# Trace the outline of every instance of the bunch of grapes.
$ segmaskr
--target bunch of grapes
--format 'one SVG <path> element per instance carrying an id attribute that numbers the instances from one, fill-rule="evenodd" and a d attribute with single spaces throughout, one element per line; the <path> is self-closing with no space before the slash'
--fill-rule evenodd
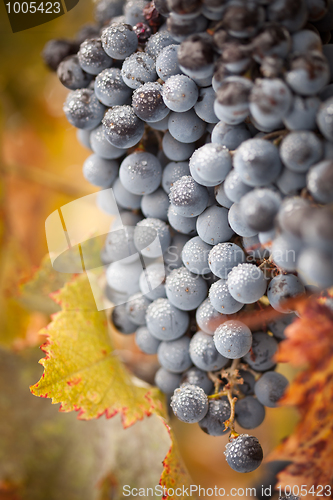
<path id="1" fill-rule="evenodd" d="M 288 386 L 287 378 L 275 371 L 274 355 L 287 327 L 295 317 L 295 312 L 284 304 L 286 299 L 321 292 L 333 284 L 333 82 L 333 46 L 330 42 L 333 25 L 333 0 L 128 0 L 101 0 L 96 7 L 96 24 L 83 27 L 75 41 L 53 40 L 44 49 L 44 59 L 56 71 L 62 84 L 71 90 L 63 107 L 68 121 L 78 129 L 78 139 L 93 152 L 83 164 L 83 176 L 100 189 L 99 206 L 108 212 L 111 186 L 121 213 L 123 228 L 112 226 L 101 257 L 107 268 L 107 297 L 116 304 L 111 313 L 113 323 L 125 335 L 135 332 L 135 341 L 142 352 L 157 355 L 160 364 L 154 383 L 168 396 L 174 414 L 185 423 L 197 423 L 204 432 L 216 436 L 231 432 L 225 453 L 228 464 L 238 472 L 251 472 L 259 466 L 264 454 L 256 437 L 235 432 L 235 421 L 246 430 L 259 426 L 265 418 L 265 407 L 275 407 Z M 252 331 L 239 319 L 238 312 L 259 309 L 265 295 L 273 308 L 283 314 L 260 331 Z"/>

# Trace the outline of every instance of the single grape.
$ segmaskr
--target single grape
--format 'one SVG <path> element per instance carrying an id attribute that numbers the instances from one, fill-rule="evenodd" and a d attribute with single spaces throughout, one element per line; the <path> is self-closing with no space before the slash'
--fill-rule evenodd
<path id="1" fill-rule="evenodd" d="M 249 139 L 241 144 L 236 151 L 234 158 L 234 167 L 244 183 L 250 186 L 265 186 L 275 181 L 279 176 L 281 169 L 281 163 L 277 147 L 273 144 L 263 139 Z"/>
<path id="2" fill-rule="evenodd" d="M 178 53 L 178 61 L 180 69 L 189 76 L 193 78 L 202 78 L 211 77 L 213 73 L 214 55 L 214 48 L 210 38 L 202 34 L 193 34 L 181 43 Z"/>
<path id="3" fill-rule="evenodd" d="M 78 58 L 80 65 L 84 71 L 90 74 L 94 75 L 98 75 L 103 70 L 112 66 L 112 60 L 106 53 L 103 49 L 101 39 L 99 38 L 89 38 L 82 43 L 79 50 L 78 54 Z"/>
<path id="4" fill-rule="evenodd" d="M 211 270 L 215 275 L 226 280 L 228 275 L 232 268 L 245 261 L 245 255 L 242 249 L 237 245 L 233 243 L 227 242 L 229 243 L 220 243 L 214 246 L 210 251 L 208 259 L 208 263 Z"/>
<path id="5" fill-rule="evenodd" d="M 176 307 L 182 310 L 187 311 L 196 309 L 203 301 L 207 295 L 207 285 L 205 281 L 202 277 L 192 274 L 186 267 L 182 267 L 173 270 L 166 278 L 166 295 L 170 302 Z"/>
<path id="6" fill-rule="evenodd" d="M 145 318 L 147 309 L 150 304 L 150 300 L 149 300 L 140 292 L 129 297 L 128 301 L 126 304 L 126 310 L 129 317 L 131 321 L 135 324 L 139 326 L 143 326 L 146 322 Z"/>
<path id="7" fill-rule="evenodd" d="M 153 336 L 162 341 L 171 341 L 180 338 L 186 331 L 189 325 L 189 316 L 187 312 L 179 310 L 175 307 L 165 298 L 160 298 L 149 304 L 146 315 L 147 328 Z"/>
<path id="8" fill-rule="evenodd" d="M 171 399 L 171 407 L 175 415 L 182 421 L 188 423 L 192 423 L 199 422 L 206 414 L 208 410 L 208 399 L 203 389 L 195 385 L 185 384 L 180 387 L 181 388 L 176 389 Z"/>
<path id="9" fill-rule="evenodd" d="M 101 72 L 97 75 L 95 80 L 94 87 L 96 96 L 104 105 L 108 106 L 112 106 L 128 104 L 132 93 L 128 86 L 124 82 L 121 76 L 121 72 L 119 68 L 108 68 Z"/>
<path id="10" fill-rule="evenodd" d="M 233 203 L 227 196 L 225 192 L 224 186 L 224 182 L 217 186 L 216 186 L 214 190 L 215 198 L 219 205 L 226 208 L 230 208 L 231 207 Z"/>
<path id="11" fill-rule="evenodd" d="M 243 182 L 238 172 L 233 168 L 226 177 L 224 184 L 224 191 L 226 196 L 234 203 L 239 203 L 242 197 L 253 188 Z M 231 206 L 226 208 L 232 207 Z"/>
<path id="12" fill-rule="evenodd" d="M 196 236 L 188 241 L 184 246 L 182 253 L 182 259 L 183 263 L 188 270 L 195 274 L 199 274 L 200 275 L 209 273 L 210 271 L 208 264 L 208 255 L 212 247 L 206 243 L 202 241 L 200 237 Z"/>
<path id="13" fill-rule="evenodd" d="M 109 265 L 106 272 L 106 279 L 109 286 L 115 290 L 122 293 L 126 293 L 129 295 L 133 295 L 140 291 L 139 286 L 139 278 L 142 271 L 142 267 L 140 261 L 137 261 L 130 263 L 125 264 L 120 261 L 114 262 Z"/>
<path id="14" fill-rule="evenodd" d="M 171 186 L 169 197 L 171 203 L 175 211 L 180 215 L 184 217 L 196 217 L 204 211 L 208 202 L 208 193 L 206 188 L 196 183 L 191 176 L 183 176 Z"/>
<path id="15" fill-rule="evenodd" d="M 113 183 L 118 174 L 118 163 L 114 160 L 110 160 L 104 159 L 95 154 L 88 157 L 85 161 L 83 167 L 83 174 L 87 181 L 94 185 L 99 187 L 106 188 L 110 187 Z"/>
<path id="16" fill-rule="evenodd" d="M 257 232 L 263 232 L 273 229 L 275 218 L 279 210 L 281 203 L 281 198 L 279 194 L 272 189 L 264 188 L 258 188 L 251 191 L 244 196 L 242 198 L 240 202 L 240 209 L 242 217 L 246 224 L 253 230 Z"/>
<path id="17" fill-rule="evenodd" d="M 256 2 L 247 2 L 245 3 L 232 3 L 228 5 L 224 14 L 223 19 L 224 25 L 230 35 L 239 38 L 246 38 L 254 36 L 259 29 L 263 24 L 265 20 L 265 10 Z"/>
<path id="18" fill-rule="evenodd" d="M 118 148 L 112 145 L 107 139 L 105 134 L 103 125 L 99 125 L 97 128 L 93 129 L 90 133 L 90 138 L 91 148 L 94 153 L 100 157 L 109 160 L 117 159 L 124 155 L 127 150 Z"/>
<path id="19" fill-rule="evenodd" d="M 163 189 L 160 188 L 150 194 L 147 194 L 142 197 L 141 204 L 141 210 L 146 218 L 156 218 L 167 222 L 168 218 L 167 216 L 169 205 L 169 200 L 167 195 Z"/>
<path id="20" fill-rule="evenodd" d="M 164 82 L 172 76 L 177 75 L 182 73 L 178 65 L 178 55 L 179 45 L 172 44 L 163 48 L 159 54 L 156 60 L 156 71 L 158 75 Z"/>
<path id="21" fill-rule="evenodd" d="M 258 124 L 264 127 L 277 127 L 281 121 L 286 115 L 291 107 L 292 99 L 292 95 L 288 87 L 281 79 L 275 78 L 265 78 L 261 79 L 257 79 L 251 91 L 249 108 L 252 116 Z"/>
<path id="22" fill-rule="evenodd" d="M 103 120 L 104 132 L 107 138 L 112 145 L 119 148 L 128 148 L 137 144 L 142 138 L 144 131 L 144 124 L 136 115 L 132 107 L 127 105 L 115 106 L 107 111 Z"/>
<path id="23" fill-rule="evenodd" d="M 208 123 L 214 124 L 218 122 L 218 119 L 215 114 L 214 109 L 214 104 L 216 95 L 214 90 L 212 86 L 204 88 L 200 88 L 199 93 L 198 99 L 195 105 L 194 104 L 194 109 L 197 115 L 204 121 Z"/>
<path id="24" fill-rule="evenodd" d="M 134 242 L 137 250 L 141 252 L 144 257 L 157 258 L 161 256 L 169 246 L 171 239 L 169 228 L 165 222 L 161 220 L 152 218 L 147 218 L 137 223 L 134 232 Z"/>
<path id="25" fill-rule="evenodd" d="M 225 314 L 233 314 L 237 312 L 245 305 L 237 301 L 232 297 L 229 291 L 227 282 L 222 278 L 211 285 L 209 292 L 209 297 L 211 305 L 219 312 Z"/>
<path id="26" fill-rule="evenodd" d="M 191 157 L 189 165 L 191 173 L 195 172 L 204 180 L 215 183 L 215 185 L 220 184 L 225 178 L 230 171 L 232 166 L 231 157 L 228 149 L 217 144 L 209 143 L 202 146 L 195 151 Z"/>
<path id="27" fill-rule="evenodd" d="M 192 143 L 198 140 L 203 135 L 205 131 L 206 125 L 204 121 L 200 119 L 193 109 L 189 109 L 191 110 L 181 113 L 171 112 L 169 116 L 168 124 L 169 132 L 174 138 L 180 142 L 187 143 Z"/>
<path id="28" fill-rule="evenodd" d="M 283 140 L 280 147 L 280 153 L 281 159 L 287 168 L 296 172 L 306 172 L 311 166 L 320 161 L 323 155 L 323 146 L 322 142 L 313 132 L 307 131 L 296 131 L 298 132 L 293 132 L 287 135 Z"/>
<path id="29" fill-rule="evenodd" d="M 293 91 L 304 96 L 312 96 L 317 94 L 329 83 L 330 75 L 328 63 L 324 55 L 318 51 L 311 51 L 305 54 L 294 54 L 290 64 L 290 69 L 286 76 L 286 81 Z"/>
<path id="30" fill-rule="evenodd" d="M 204 16 L 200 15 L 193 18 L 181 18 L 180 16 L 176 16 L 172 11 L 168 17 L 166 24 L 168 30 L 171 34 L 174 40 L 175 41 L 180 42 L 187 41 L 190 36 L 194 34 L 199 34 L 207 28 L 208 20 Z M 179 53 L 178 56 L 179 59 Z"/>
<path id="31" fill-rule="evenodd" d="M 298 257 L 303 246 L 300 240 L 290 235 L 286 234 L 280 234 L 274 241 L 271 250 L 271 256 L 275 264 L 280 268 L 286 271 L 292 272 L 296 271 Z"/>
<path id="32" fill-rule="evenodd" d="M 141 120 L 149 122 L 157 122 L 165 118 L 168 114 L 169 110 L 164 103 L 162 97 L 162 86 L 157 82 L 149 82 L 137 88 L 133 93 L 132 102 L 133 108 L 136 114 Z"/>
<path id="33" fill-rule="evenodd" d="M 138 40 L 137 36 L 133 30 L 132 26 L 128 24 L 122 23 L 112 23 L 109 27 L 105 28 L 102 32 L 101 39 L 103 48 L 108 56 L 114 59 L 123 60 L 135 51 L 138 45 Z"/>
<path id="34" fill-rule="evenodd" d="M 202 370 L 207 371 L 205 372 L 219 370 L 225 366 L 228 362 L 228 359 L 220 354 L 216 348 L 214 342 L 213 337 L 210 335 L 200 331 L 199 331 L 194 334 L 191 340 L 189 350 L 191 359 L 194 365 Z"/>
<path id="35" fill-rule="evenodd" d="M 315 248 L 306 248 L 301 253 L 298 259 L 297 266 L 297 272 L 305 284 L 309 285 L 316 286 L 320 289 L 327 288 L 333 285 L 333 268 L 331 252 L 327 253 Z"/>
<path id="36" fill-rule="evenodd" d="M 223 315 L 216 310 L 212 305 L 209 298 L 205 299 L 196 311 L 196 321 L 199 329 L 208 334 L 213 335 L 217 326 L 220 324 L 223 317 Z"/>
<path id="37" fill-rule="evenodd" d="M 285 275 L 279 275 L 273 278 L 270 283 L 267 290 L 267 296 L 272 307 L 277 311 L 285 313 L 290 313 L 294 311 L 283 304 L 285 300 L 304 294 L 305 292 L 304 286 L 299 278 L 292 274 L 287 274 Z"/>
<path id="38" fill-rule="evenodd" d="M 91 135 L 92 131 L 90 130 L 78 129 L 76 135 L 77 138 L 80 143 L 86 148 L 92 150 L 91 141 Z"/>
<path id="39" fill-rule="evenodd" d="M 168 221 L 171 227 L 177 231 L 185 235 L 196 235 L 196 227 L 197 217 L 184 217 L 178 214 L 174 209 L 173 205 L 170 205 L 168 211 Z"/>
<path id="40" fill-rule="evenodd" d="M 291 104 L 291 106 L 288 112 L 283 119 L 285 126 L 290 130 L 314 130 L 316 127 L 316 117 L 318 109 L 320 105 L 320 99 L 314 96 L 308 97 L 303 97 L 295 95 Z"/>
<path id="41" fill-rule="evenodd" d="M 42 56 L 44 63 L 48 66 L 51 71 L 56 71 L 58 67 L 62 60 L 71 55 L 75 55 L 77 53 L 79 46 L 77 42 L 65 39 L 50 39 L 45 45 L 42 52 Z"/>
<path id="42" fill-rule="evenodd" d="M 168 129 L 168 125 L 169 115 L 166 116 L 166 117 L 159 121 L 155 122 L 147 122 L 147 123 L 152 129 L 161 131 L 165 131 Z"/>
<path id="43" fill-rule="evenodd" d="M 111 322 L 116 328 L 119 333 L 126 334 L 133 334 L 138 326 L 131 322 L 126 311 L 126 304 L 120 304 L 122 305 L 117 305 L 113 307 L 111 314 Z"/>
<path id="44" fill-rule="evenodd" d="M 189 176 L 190 172 L 189 170 L 189 166 L 188 162 L 184 161 L 178 162 L 171 162 L 167 164 L 163 171 L 162 176 L 162 186 L 165 192 L 169 194 L 171 189 L 176 181 L 180 180 L 184 176 Z"/>
<path id="45" fill-rule="evenodd" d="M 333 199 L 333 160 L 325 160 L 313 166 L 310 170 L 307 176 L 307 187 L 309 191 L 316 201 L 324 204 L 328 203 L 332 203 Z"/>
<path id="46" fill-rule="evenodd" d="M 251 133 L 247 128 L 245 124 L 241 123 L 237 125 L 230 125 L 220 120 L 215 126 L 212 132 L 211 137 L 212 143 L 216 143 L 226 147 L 230 150 L 234 150 L 238 148 L 241 143 L 251 138 Z"/>
<path id="47" fill-rule="evenodd" d="M 263 332 L 254 332 L 252 338 L 252 346 L 251 350 L 243 358 L 246 363 L 254 370 L 260 372 L 272 369 L 276 362 L 272 359 L 278 348 L 278 343 L 275 338 Z"/>
<path id="48" fill-rule="evenodd" d="M 181 373 L 187 370 L 192 364 L 192 362 L 189 353 L 189 346 L 190 340 L 187 336 L 183 336 L 175 340 L 169 341 L 162 341 L 158 349 L 158 359 L 162 367 L 174 373 Z"/>
<path id="49" fill-rule="evenodd" d="M 113 18 L 121 15 L 123 11 L 123 4 L 122 0 L 102 0 L 95 4 L 94 12 L 94 16 L 97 22 L 101 24 L 101 25 Z M 87 38 L 87 36 L 84 37 Z"/>
<path id="50" fill-rule="evenodd" d="M 224 80 L 217 92 L 217 97 L 214 104 L 214 111 L 219 120 L 231 125 L 236 125 L 242 123 L 249 114 L 249 98 L 253 85 L 251 81 L 246 78 L 236 76 L 232 76 L 224 79 Z"/>
<path id="51" fill-rule="evenodd" d="M 147 354 L 156 354 L 160 341 L 151 335 L 147 327 L 143 326 L 139 328 L 138 328 L 135 334 L 135 341 L 137 345 L 141 351 Z"/>
<path id="52" fill-rule="evenodd" d="M 263 296 L 266 290 L 267 284 L 265 276 L 261 269 L 250 263 L 242 263 L 232 269 L 228 276 L 228 285 L 229 291 L 232 296 L 236 300 L 246 304 L 250 304 L 255 302 Z"/>
<path id="53" fill-rule="evenodd" d="M 239 425 L 245 429 L 253 429 L 257 427 L 264 421 L 265 415 L 265 408 L 257 399 L 252 396 L 247 396 L 243 399 L 237 400 L 235 406 L 235 412 L 236 420 Z"/>
<path id="54" fill-rule="evenodd" d="M 228 213 L 228 221 L 230 226 L 237 235 L 244 237 L 251 237 L 256 235 L 257 231 L 251 228 L 245 220 L 244 217 L 242 208 L 240 203 L 234 203 L 231 207 Z"/>
<path id="55" fill-rule="evenodd" d="M 220 436 L 228 433 L 229 429 L 225 429 L 225 423 L 230 417 L 231 412 L 230 408 L 230 404 L 226 398 L 222 398 L 220 399 L 210 399 L 209 404 L 208 411 L 206 415 L 199 423 L 200 428 L 206 433 L 213 436 Z"/>
<path id="56" fill-rule="evenodd" d="M 142 85 L 148 82 L 152 82 L 156 80 L 157 74 L 156 76 L 155 65 L 154 60 L 147 54 L 143 52 L 136 52 L 126 58 L 122 66 L 121 73 L 123 79 L 126 85 L 132 89 L 137 89 Z"/>
<path id="57" fill-rule="evenodd" d="M 139 209 L 141 204 L 141 200 L 142 196 L 139 196 L 132 193 L 125 189 L 120 180 L 118 176 L 112 187 L 113 191 L 114 197 L 118 205 L 123 208 L 132 210 Z"/>
<path id="58" fill-rule="evenodd" d="M 198 386 L 202 388 L 206 394 L 210 394 L 213 389 L 213 383 L 208 376 L 206 372 L 196 367 L 191 367 L 182 375 L 181 382 L 183 384 L 189 384 Z"/>
<path id="59" fill-rule="evenodd" d="M 166 106 L 171 110 L 177 112 L 184 112 L 191 109 L 197 101 L 199 93 L 197 85 L 187 75 L 173 75 L 163 84 L 163 100 Z"/>
<path id="60" fill-rule="evenodd" d="M 131 154 L 127 156 L 120 165 L 119 176 L 124 187 L 130 192 L 137 195 L 141 195 L 153 193 L 157 189 L 161 182 L 162 176 L 162 167 L 157 157 L 147 152 L 143 152 L 139 151 Z"/>
<path id="61" fill-rule="evenodd" d="M 129 25 L 134 26 L 138 23 L 145 22 L 145 18 L 143 10 L 147 4 L 145 0 L 129 0 L 124 4 L 123 10 L 125 17 L 125 22 Z"/>
<path id="62" fill-rule="evenodd" d="M 165 47 L 176 44 L 172 36 L 168 31 L 160 31 L 150 37 L 146 45 L 145 50 L 150 57 L 152 57 L 155 61 Z"/>
<path id="63" fill-rule="evenodd" d="M 176 388 L 178 388 L 181 384 L 181 374 L 171 372 L 162 367 L 155 373 L 155 384 L 163 393 L 168 394 L 173 394 Z"/>
<path id="64" fill-rule="evenodd" d="M 69 93 L 63 107 L 64 112 L 69 123 L 78 128 L 90 130 L 98 126 L 102 119 L 104 114 L 105 108 L 97 99 L 94 93 L 91 89 L 79 89 Z"/>
<path id="65" fill-rule="evenodd" d="M 309 201 L 305 199 L 297 196 L 291 198 L 287 198 L 282 202 L 277 219 L 280 227 L 284 231 L 289 235 L 293 236 L 300 239 L 301 237 L 301 229 L 304 221 L 308 217 L 311 210 L 310 207 Z"/>
<path id="66" fill-rule="evenodd" d="M 210 245 L 214 245 L 220 243 L 225 242 L 229 240 L 233 234 L 233 231 L 230 226 L 228 222 L 228 210 L 222 207 L 215 206 L 211 206 L 206 209 L 197 219 L 197 231 L 202 240 Z"/>
<path id="67" fill-rule="evenodd" d="M 162 141 L 162 147 L 166 157 L 173 161 L 177 162 L 181 162 L 188 159 L 191 156 L 195 149 L 195 143 L 183 143 L 178 141 L 167 131 L 164 135 Z"/>
<path id="68" fill-rule="evenodd" d="M 284 168 L 281 173 L 275 184 L 284 195 L 291 195 L 296 194 L 306 186 L 306 174 L 293 171 L 288 169 L 289 168 Z"/>
<path id="69" fill-rule="evenodd" d="M 159 298 L 166 298 L 165 287 L 165 266 L 161 263 L 153 263 L 148 265 L 145 270 L 141 273 L 139 283 L 141 292 L 145 295 L 148 299 L 153 301 Z"/>
<path id="70" fill-rule="evenodd" d="M 263 458 L 263 450 L 257 438 L 246 434 L 241 434 L 226 445 L 225 455 L 228 465 L 237 472 L 245 473 L 255 471 L 260 465 Z"/>
<path id="71" fill-rule="evenodd" d="M 231 359 L 237 359 L 242 357 L 249 352 L 252 342 L 252 335 L 250 329 L 245 324 L 240 321 L 235 320 L 231 320 L 223 323 L 217 328 L 214 334 L 214 341 L 217 351 L 226 358 Z"/>
<path id="72" fill-rule="evenodd" d="M 305 54 L 310 51 L 322 51 L 323 49 L 321 40 L 319 35 L 314 31 L 308 29 L 304 29 L 292 34 L 292 53 L 303 53 Z"/>
<path id="73" fill-rule="evenodd" d="M 62 60 L 59 64 L 57 68 L 57 75 L 61 83 L 67 88 L 71 90 L 82 89 L 88 86 L 92 80 L 93 76 L 84 71 L 80 65 L 77 55 L 69 55 Z"/>
<path id="74" fill-rule="evenodd" d="M 282 340 L 286 338 L 285 333 L 285 329 L 296 319 L 296 315 L 293 313 L 284 315 L 283 316 L 269 322 L 267 326 L 268 328 L 273 334 L 277 339 Z"/>
<path id="75" fill-rule="evenodd" d="M 254 59 L 260 64 L 266 56 L 277 56 L 283 59 L 288 55 L 291 47 L 291 38 L 287 29 L 277 22 L 278 23 L 267 23 L 253 41 L 253 49 L 254 47 L 253 55 Z"/>
<path id="76" fill-rule="evenodd" d="M 265 372 L 261 377 L 256 383 L 254 388 L 255 394 L 262 405 L 273 408 L 278 406 L 278 402 L 285 392 L 286 389 L 289 384 L 287 379 L 282 374 L 274 372 Z"/>

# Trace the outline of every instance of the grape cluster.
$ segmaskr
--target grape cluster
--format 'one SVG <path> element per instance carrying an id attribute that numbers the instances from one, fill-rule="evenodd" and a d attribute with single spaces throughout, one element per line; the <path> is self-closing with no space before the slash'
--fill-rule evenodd
<path id="1" fill-rule="evenodd" d="M 276 407 L 289 382 L 275 370 L 274 354 L 295 314 L 287 299 L 320 292 L 333 284 L 333 206 L 333 52 L 331 42 L 333 0 L 154 0 L 127 0 L 123 9 L 123 0 L 101 0 L 96 7 L 96 24 L 82 28 L 75 41 L 51 41 L 45 49 L 44 58 L 70 92 L 63 108 L 69 122 L 77 128 L 79 141 L 93 152 L 83 165 L 83 176 L 100 189 L 99 206 L 108 212 L 107 188 L 111 187 L 121 212 L 123 228 L 112 227 L 101 256 L 107 267 L 107 297 L 116 304 L 111 314 L 113 323 L 123 335 L 135 332 L 135 340 L 141 352 L 157 355 L 160 366 L 154 382 L 168 396 L 174 413 L 181 421 L 198 424 L 203 431 L 216 437 L 232 430 L 225 453 L 228 464 L 238 472 L 251 472 L 259 466 L 264 454 L 256 437 L 235 432 L 234 420 L 244 429 L 253 429 L 264 421 L 266 407 Z M 234 314 L 257 308 L 262 296 L 282 316 L 254 332 Z"/>

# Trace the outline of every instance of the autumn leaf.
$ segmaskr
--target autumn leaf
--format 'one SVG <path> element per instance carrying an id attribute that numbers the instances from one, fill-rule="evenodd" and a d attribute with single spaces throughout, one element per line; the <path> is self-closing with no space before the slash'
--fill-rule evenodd
<path id="1" fill-rule="evenodd" d="M 55 314 L 49 327 L 40 332 L 49 338 L 42 348 L 46 355 L 40 362 L 44 367 L 44 372 L 40 380 L 30 389 L 35 396 L 52 398 L 52 404 L 61 403 L 61 412 L 78 411 L 80 419 L 93 419 L 105 414 L 108 418 L 120 413 L 125 428 L 149 415 L 156 414 L 170 432 L 164 401 L 164 397 L 158 389 L 149 386 L 133 378 L 122 363 L 113 348 L 107 327 L 105 311 L 97 312 L 88 278 L 81 274 L 77 279 L 69 283 L 54 297 L 62 308 L 61 312 Z M 169 451 L 164 461 L 164 470 L 161 477 L 161 485 L 168 489 L 190 484 L 190 479 L 174 442 L 172 441 Z"/>
<path id="2" fill-rule="evenodd" d="M 280 343 L 280 347 L 277 357 L 277 362 L 288 362 L 296 366 L 307 366 L 298 374 L 281 401 L 281 405 L 289 405 L 296 406 L 300 414 L 300 420 L 293 434 L 284 441 L 271 456 L 271 460 L 288 460 L 292 462 L 278 477 L 278 484 L 283 488 L 288 485 L 307 486 L 308 491 L 314 485 L 314 495 L 309 494 L 309 498 L 321 497 L 325 494 L 324 490 L 320 493 L 321 486 L 332 485 L 333 481 L 333 370 L 333 311 L 313 299 L 301 304 L 298 309 L 301 316 L 286 329 L 286 340 Z"/>
<path id="3" fill-rule="evenodd" d="M 185 491 L 187 487 L 190 492 L 190 485 L 193 484 L 182 460 L 172 430 L 165 420 L 164 422 L 169 433 L 172 444 L 163 462 L 164 469 L 160 479 L 160 484 L 166 492 L 176 491 L 177 487 L 181 487 Z M 173 496 L 169 497 L 166 493 L 162 499 L 173 498 Z M 182 494 L 176 498 L 185 498 Z"/>
<path id="4" fill-rule="evenodd" d="M 42 261 L 40 266 L 34 274 L 31 279 L 20 285 L 20 302 L 30 309 L 48 314 L 52 314 L 60 310 L 60 306 L 50 297 L 50 294 L 57 291 L 73 278 L 73 275 L 69 273 L 61 273 L 56 271 L 52 266 L 49 255 L 46 255 Z"/>
<path id="5" fill-rule="evenodd" d="M 108 332 L 105 312 L 98 312 L 88 279 L 82 274 L 78 279 L 66 285 L 55 297 L 64 309 L 55 315 L 47 330 L 40 332 L 48 336 L 48 341 L 41 347 L 47 356 L 39 362 L 44 366 L 44 373 L 40 381 L 31 388 L 33 395 L 52 398 L 53 403 L 61 403 L 61 411 L 79 411 L 79 418 L 84 419 L 96 418 L 104 414 L 109 418 L 120 411 L 125 428 L 153 411 L 157 413 L 163 411 L 159 391 L 152 388 L 140 387 L 135 384 L 115 353 Z"/>

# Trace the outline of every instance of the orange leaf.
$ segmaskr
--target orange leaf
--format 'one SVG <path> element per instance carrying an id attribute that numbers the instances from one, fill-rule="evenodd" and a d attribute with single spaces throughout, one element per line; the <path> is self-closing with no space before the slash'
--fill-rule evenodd
<path id="1" fill-rule="evenodd" d="M 293 434 L 284 441 L 271 456 L 271 460 L 290 460 L 292 463 L 278 475 L 278 485 L 283 487 L 296 485 L 300 487 L 306 485 L 307 492 L 313 486 L 308 498 L 313 498 L 325 496 L 331 496 L 328 486 L 325 490 L 326 485 L 333 485 L 333 342 L 333 311 L 314 300 L 298 306 L 301 317 L 286 329 L 287 339 L 280 344 L 280 348 L 276 358 L 278 362 L 289 362 L 297 367 L 306 364 L 306 368 L 297 376 L 282 399 L 280 404 L 296 406 L 300 413 L 300 420 Z"/>

